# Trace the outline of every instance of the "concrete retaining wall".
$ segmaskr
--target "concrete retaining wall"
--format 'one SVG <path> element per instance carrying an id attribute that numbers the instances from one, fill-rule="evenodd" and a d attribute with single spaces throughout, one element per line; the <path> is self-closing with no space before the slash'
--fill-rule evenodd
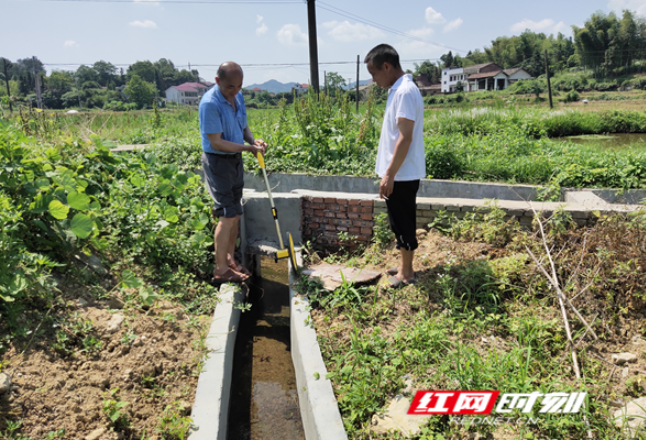
<path id="1" fill-rule="evenodd" d="M 220 289 L 220 302 L 216 307 L 209 333 L 206 340 L 206 344 L 209 354 L 199 378 L 191 417 L 197 429 L 189 435 L 189 440 L 227 440 L 227 434 L 234 347 L 241 310 L 233 308 L 234 304 L 241 303 L 244 298 L 240 288 L 229 285 L 222 285 Z"/>
<path id="2" fill-rule="evenodd" d="M 347 436 L 334 394 L 331 382 L 326 378 L 327 372 L 321 353 L 315 329 L 307 324 L 311 316 L 307 310 L 308 302 L 306 298 L 299 297 L 292 287 L 296 282 L 290 267 L 289 275 L 290 289 L 290 326 L 292 358 L 295 370 L 301 416 L 305 434 L 307 440 L 347 440 Z M 297 257 L 300 266 L 302 262 L 299 253 Z"/>
<path id="3" fill-rule="evenodd" d="M 418 197 L 467 198 L 480 199 L 523 200 L 536 200 L 539 186 L 523 185 L 514 185 L 429 179 L 421 179 Z M 272 173 L 269 177 L 272 192 L 288 193 L 298 189 L 332 192 L 379 194 L 379 179 L 362 177 L 346 176 L 314 176 L 303 174 L 294 174 Z M 266 188 L 263 178 L 247 171 L 245 175 L 245 188 L 265 192 Z"/>

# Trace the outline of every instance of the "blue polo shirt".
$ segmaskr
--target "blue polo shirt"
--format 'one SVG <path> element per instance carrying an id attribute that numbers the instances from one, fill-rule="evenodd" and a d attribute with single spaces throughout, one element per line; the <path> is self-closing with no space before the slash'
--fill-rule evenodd
<path id="1" fill-rule="evenodd" d="M 218 85 L 214 85 L 210 90 L 205 93 L 200 102 L 199 107 L 199 116 L 200 128 L 203 151 L 207 153 L 218 154 L 236 154 L 215 150 L 212 146 L 206 134 L 211 134 L 222 133 L 222 139 L 239 144 L 244 144 L 244 137 L 243 132 L 247 125 L 247 114 L 243 96 L 240 91 L 235 97 L 236 107 L 236 112 L 220 91 Z"/>

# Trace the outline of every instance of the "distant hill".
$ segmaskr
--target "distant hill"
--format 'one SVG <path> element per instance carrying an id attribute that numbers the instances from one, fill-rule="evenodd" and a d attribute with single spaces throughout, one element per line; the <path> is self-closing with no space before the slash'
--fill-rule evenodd
<path id="1" fill-rule="evenodd" d="M 359 86 L 363 86 L 368 84 L 371 80 L 360 80 L 359 82 Z M 356 88 L 356 81 L 350 84 L 349 88 L 352 89 Z M 344 89 L 348 89 L 347 85 Z"/>
<path id="2" fill-rule="evenodd" d="M 293 86 L 297 84 L 296 82 L 282 83 L 273 79 L 261 84 L 254 84 L 244 87 L 250 90 L 254 88 L 259 88 L 267 91 L 271 93 L 291 92 Z"/>

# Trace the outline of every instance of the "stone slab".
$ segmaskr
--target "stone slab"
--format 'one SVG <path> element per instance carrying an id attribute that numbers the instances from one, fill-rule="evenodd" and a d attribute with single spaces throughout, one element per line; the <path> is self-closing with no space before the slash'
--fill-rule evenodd
<path id="1" fill-rule="evenodd" d="M 381 273 L 364 269 L 354 268 L 338 265 L 321 264 L 302 271 L 311 279 L 319 278 L 326 290 L 332 291 L 339 287 L 343 284 L 344 277 L 348 284 L 370 284 L 375 282 L 381 275 Z"/>

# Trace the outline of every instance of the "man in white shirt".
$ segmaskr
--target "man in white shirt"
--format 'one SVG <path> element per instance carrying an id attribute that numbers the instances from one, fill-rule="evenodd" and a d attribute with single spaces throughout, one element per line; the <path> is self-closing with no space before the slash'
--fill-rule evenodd
<path id="1" fill-rule="evenodd" d="M 426 176 L 426 168 L 423 137 L 423 125 L 424 103 L 420 92 L 411 76 L 402 70 L 396 50 L 389 45 L 381 44 L 372 49 L 365 57 L 364 62 L 375 83 L 380 87 L 389 88 L 387 103 L 379 145 L 375 171 L 381 177 L 380 188 L 380 198 L 385 198 L 391 227 L 396 236 L 397 246 L 401 254 L 400 266 L 387 271 L 392 276 L 389 281 L 392 287 L 410 284 L 415 280 L 413 265 L 414 250 L 419 246 L 416 237 L 416 196 L 419 186 L 419 181 Z"/>

